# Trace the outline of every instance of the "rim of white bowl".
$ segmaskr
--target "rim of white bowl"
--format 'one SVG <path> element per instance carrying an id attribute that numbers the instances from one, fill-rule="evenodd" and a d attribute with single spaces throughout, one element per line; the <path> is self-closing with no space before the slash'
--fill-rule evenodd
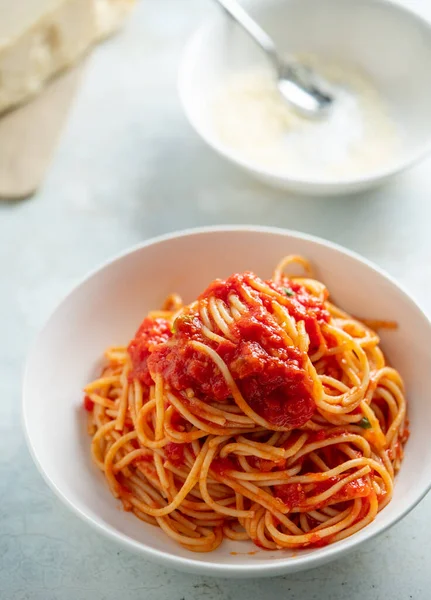
<path id="1" fill-rule="evenodd" d="M 419 490 L 414 501 L 402 509 L 398 515 L 375 531 L 368 531 L 368 527 L 339 542 L 316 550 L 316 552 L 303 557 L 279 559 L 274 559 L 270 562 L 259 564 L 253 563 L 240 565 L 220 563 L 183 557 L 153 548 L 130 538 L 113 527 L 96 520 L 71 500 L 47 474 L 33 446 L 31 436 L 29 423 L 26 416 L 26 400 L 30 395 L 28 388 L 28 374 L 32 361 L 45 330 L 68 299 L 98 273 L 123 258 L 143 248 L 166 242 L 172 239 L 219 232 L 247 232 L 275 234 L 308 241 L 331 248 L 364 264 L 375 272 L 389 281 L 401 292 L 415 309 L 420 311 L 431 328 L 431 319 L 414 298 L 396 279 L 371 261 L 357 253 L 338 244 L 310 234 L 283 228 L 251 225 L 216 225 L 175 231 L 148 239 L 125 250 L 108 259 L 92 270 L 73 287 L 63 298 L 45 322 L 35 339 L 28 354 L 23 375 L 21 417 L 26 442 L 31 456 L 40 474 L 59 499 L 73 512 L 97 531 L 131 551 L 141 554 L 165 566 L 173 567 L 179 570 L 216 576 L 233 577 L 254 577 L 286 574 L 290 571 L 297 572 L 319 566 L 349 552 L 363 543 L 374 538 L 387 530 L 406 516 L 425 496 L 431 490 L 431 472 L 429 482 Z"/>
<path id="2" fill-rule="evenodd" d="M 308 177 L 299 177 L 280 170 L 262 167 L 256 163 L 241 156 L 219 140 L 216 135 L 212 135 L 207 129 L 200 126 L 188 101 L 188 97 L 190 65 L 197 53 L 196 48 L 201 44 L 201 38 L 205 38 L 216 22 L 222 22 L 223 15 L 221 14 L 205 20 L 191 36 L 186 44 L 181 57 L 177 78 L 177 89 L 185 115 L 195 132 L 214 150 L 221 156 L 245 170 L 255 174 L 262 178 L 271 178 L 296 186 L 317 186 L 327 189 L 329 194 L 332 189 L 340 187 L 351 187 L 369 184 L 382 181 L 405 171 L 424 159 L 431 151 L 431 133 L 428 140 L 424 142 L 413 152 L 408 156 L 394 161 L 391 166 L 380 169 L 374 169 L 362 176 L 339 178 L 323 179 Z M 390 10 L 398 11 L 424 28 L 431 41 L 431 21 L 423 17 L 414 9 L 398 4 L 396 0 L 356 0 L 356 2 L 371 5 L 381 5 Z M 252 0 L 251 5 L 261 6 L 256 0 Z"/>

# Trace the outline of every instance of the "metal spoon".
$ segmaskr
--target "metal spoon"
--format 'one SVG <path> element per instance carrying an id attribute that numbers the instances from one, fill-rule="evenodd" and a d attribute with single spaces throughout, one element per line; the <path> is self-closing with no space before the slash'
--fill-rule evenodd
<path id="1" fill-rule="evenodd" d="M 275 45 L 270 36 L 259 26 L 236 0 L 216 0 L 225 10 L 232 19 L 241 26 L 266 53 L 276 70 L 278 89 L 283 97 L 298 113 L 308 118 L 317 118 L 324 117 L 332 107 L 334 98 L 330 91 L 330 85 L 310 69 L 294 61 L 285 61 L 280 58 Z"/>

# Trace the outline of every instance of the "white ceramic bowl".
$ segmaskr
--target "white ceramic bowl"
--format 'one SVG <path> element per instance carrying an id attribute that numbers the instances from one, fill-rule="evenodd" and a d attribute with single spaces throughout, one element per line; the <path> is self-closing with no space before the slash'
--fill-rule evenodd
<path id="1" fill-rule="evenodd" d="M 283 230 L 253 227 L 221 227 L 187 231 L 151 240 L 110 261 L 83 281 L 58 307 L 40 334 L 29 357 L 24 379 L 23 412 L 27 440 L 35 462 L 49 484 L 62 500 L 87 522 L 127 548 L 166 565 L 193 572 L 226 577 L 251 577 L 283 574 L 316 566 L 338 557 L 391 526 L 416 505 L 429 489 L 431 482 L 431 445 L 429 441 L 431 369 L 431 324 L 412 299 L 386 274 L 359 256 L 323 240 Z M 252 270 L 264 277 L 270 276 L 277 261 L 288 253 L 299 253 L 309 258 L 315 266 L 317 276 L 327 284 L 336 302 L 354 315 L 397 320 L 399 327 L 395 332 L 382 332 L 382 343 L 389 359 L 404 377 L 407 388 L 411 433 L 401 471 L 397 477 L 393 499 L 371 524 L 351 537 L 325 547 L 299 551 L 259 551 L 251 556 L 246 552 L 257 548 L 250 542 L 231 542 L 227 540 L 212 554 L 196 554 L 183 549 L 157 528 L 139 521 L 135 516 L 119 509 L 119 503 L 112 497 L 103 476 L 93 464 L 90 455 L 90 439 L 86 431 L 86 420 L 82 405 L 82 387 L 98 373 L 102 351 L 109 345 L 127 343 L 148 311 L 159 306 L 168 293 L 176 290 L 189 302 L 215 277 L 226 277 L 236 271 Z"/>
<path id="2" fill-rule="evenodd" d="M 318 195 L 330 195 L 356 192 L 383 182 L 392 176 L 410 166 L 424 156 L 431 146 L 431 40 L 431 29 L 429 24 L 408 10 L 384 0 L 262 0 L 246 4 L 256 18 L 274 38 L 281 53 L 314 54 L 325 60 L 355 65 L 367 73 L 389 106 L 391 114 L 401 135 L 402 149 L 391 164 L 355 178 L 339 180 L 302 179 L 258 166 L 227 146 L 222 142 L 214 124 L 213 111 L 214 100 L 222 83 L 227 76 L 252 66 L 268 64 L 262 52 L 247 35 L 222 12 L 203 26 L 193 37 L 186 49 L 179 72 L 179 92 L 188 119 L 199 135 L 218 153 L 264 182 L 296 192 Z"/>

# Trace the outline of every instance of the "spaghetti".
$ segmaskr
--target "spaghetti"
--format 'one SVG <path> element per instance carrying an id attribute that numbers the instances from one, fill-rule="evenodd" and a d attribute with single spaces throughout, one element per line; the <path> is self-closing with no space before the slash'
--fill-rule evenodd
<path id="1" fill-rule="evenodd" d="M 264 281 L 249 272 L 214 281 L 196 301 L 186 307 L 176 295 L 169 296 L 162 310 L 148 314 L 128 347 L 111 347 L 105 352 L 107 363 L 100 378 L 85 387 L 84 405 L 88 412 L 94 462 L 104 473 L 112 494 L 122 501 L 124 508 L 146 522 L 159 526 L 166 534 L 191 551 L 206 552 L 216 549 L 223 539 L 249 540 L 264 549 L 297 548 L 323 545 L 343 539 L 368 525 L 392 498 L 394 477 L 400 466 L 408 434 L 403 383 L 398 372 L 386 364 L 376 332 L 330 303 L 325 285 L 313 279 L 310 265 L 303 257 L 289 256 L 278 265 L 271 280 Z M 304 277 L 286 276 L 286 270 L 296 262 L 305 270 Z"/>

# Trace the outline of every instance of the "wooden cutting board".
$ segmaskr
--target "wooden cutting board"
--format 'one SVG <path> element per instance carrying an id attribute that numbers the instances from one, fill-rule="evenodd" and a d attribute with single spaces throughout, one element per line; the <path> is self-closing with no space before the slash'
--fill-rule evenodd
<path id="1" fill-rule="evenodd" d="M 85 63 L 81 63 L 54 79 L 38 96 L 28 103 L 0 117 L 0 199 L 20 199 L 32 195 L 42 183 L 58 140 L 62 127 L 66 120 L 72 100 L 78 87 Z"/>

